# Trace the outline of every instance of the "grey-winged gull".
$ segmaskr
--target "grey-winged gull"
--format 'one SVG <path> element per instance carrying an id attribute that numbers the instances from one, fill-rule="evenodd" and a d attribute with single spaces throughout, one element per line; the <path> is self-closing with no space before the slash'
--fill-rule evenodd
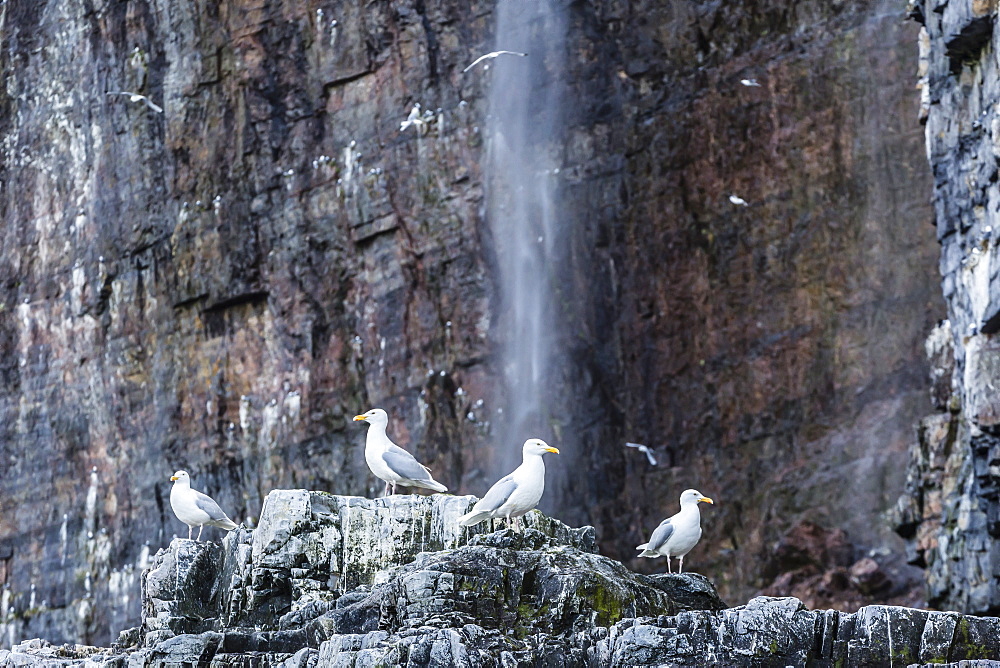
<path id="1" fill-rule="evenodd" d="M 386 482 L 386 494 L 390 493 L 395 494 L 396 485 L 429 489 L 438 492 L 446 492 L 448 488 L 433 479 L 428 468 L 419 463 L 410 453 L 393 443 L 386 434 L 388 419 L 386 411 L 376 408 L 354 417 L 354 421 L 365 421 L 370 425 L 366 436 L 365 459 L 372 472 L 379 478 Z"/>
<path id="2" fill-rule="evenodd" d="M 542 440 L 533 438 L 525 441 L 522 450 L 522 464 L 510 474 L 502 478 L 490 488 L 481 500 L 476 503 L 470 512 L 459 518 L 458 523 L 464 526 L 470 526 L 491 518 L 505 518 L 509 527 L 512 518 L 515 530 L 520 531 L 520 517 L 535 507 L 543 494 L 545 469 L 542 455 L 549 453 L 559 454 L 559 450 L 550 446 Z"/>
<path id="3" fill-rule="evenodd" d="M 236 529 L 238 525 L 232 521 L 220 507 L 217 502 L 207 495 L 191 488 L 189 474 L 183 470 L 178 470 L 170 479 L 174 481 L 170 496 L 170 504 L 177 518 L 188 525 L 190 540 L 193 526 L 199 526 L 199 532 L 196 540 L 200 540 L 201 533 L 205 525 L 215 526 L 227 530 Z"/>
<path id="4" fill-rule="evenodd" d="M 713 500 L 693 489 L 689 489 L 680 494 L 680 512 L 662 521 L 654 531 L 649 541 L 635 548 L 643 551 L 637 556 L 644 557 L 667 556 L 668 573 L 671 572 L 671 557 L 679 557 L 679 573 L 683 572 L 683 557 L 692 550 L 701 538 L 699 502 L 714 504 Z"/>

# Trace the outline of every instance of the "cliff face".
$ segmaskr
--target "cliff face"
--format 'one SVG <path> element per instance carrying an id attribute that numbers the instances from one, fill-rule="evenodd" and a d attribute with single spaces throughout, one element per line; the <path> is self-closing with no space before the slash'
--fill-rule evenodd
<path id="1" fill-rule="evenodd" d="M 943 291 L 948 307 L 948 320 L 937 328 L 927 342 L 927 354 L 932 363 L 933 396 L 937 412 L 922 419 L 918 443 L 912 450 L 906 494 L 899 500 L 899 532 L 909 539 L 910 560 L 927 568 L 927 599 L 935 606 L 993 615 L 1000 610 L 1000 579 L 996 566 L 1000 553 L 996 539 L 1000 533 L 1000 399 L 996 389 L 1000 375 L 1000 352 L 995 335 L 1000 329 L 1000 284 L 997 277 L 1000 191 L 997 186 L 1000 151 L 1000 117 L 995 110 L 1000 97 L 1000 72 L 996 61 L 997 39 L 993 33 L 997 18 L 997 2 L 911 2 L 911 13 L 923 26 L 920 38 L 922 115 L 926 122 L 927 153 L 934 175 L 933 195 Z"/>
<path id="2" fill-rule="evenodd" d="M 0 572 L 5 645 L 27 636 L 98 643 L 138 615 L 139 572 L 180 527 L 169 512 L 167 476 L 182 466 L 236 518 L 254 518 L 268 489 L 298 486 L 373 497 L 380 487 L 365 467 L 353 414 L 377 404 L 391 410 L 393 437 L 416 452 L 453 491 L 483 493 L 511 445 L 492 440 L 503 403 L 504 302 L 496 287 L 495 228 L 484 219 L 484 133 L 489 70 L 460 71 L 493 47 L 493 3 L 419 0 L 372 3 L 225 0 L 212 4 L 99 0 L 0 4 L 2 40 L 0 235 Z M 901 23 L 893 1 L 699 3 L 678 0 L 664 3 L 558 3 L 567 18 L 564 134 L 553 139 L 562 164 L 558 189 L 568 231 L 552 259 L 561 322 L 552 385 L 553 439 L 566 455 L 553 465 L 544 507 L 573 524 L 592 523 L 604 553 L 625 558 L 692 485 L 719 500 L 694 561 L 736 599 L 770 582 L 770 546 L 801 520 L 848 529 L 853 550 L 897 548 L 880 518 L 903 484 L 898 465 L 915 417 L 927 413 L 920 342 L 938 315 L 926 173 L 911 76 L 916 25 Z M 658 467 L 622 445 L 627 439 L 656 447 Z M 414 102 L 422 104 L 424 125 L 399 131 Z M 116 94 L 121 90 L 146 94 L 163 112 Z M 847 514 L 828 499 L 852 498 Z"/>

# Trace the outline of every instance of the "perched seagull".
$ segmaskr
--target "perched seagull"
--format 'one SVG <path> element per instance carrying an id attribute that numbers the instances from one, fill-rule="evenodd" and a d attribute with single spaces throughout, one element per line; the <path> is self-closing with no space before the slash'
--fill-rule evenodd
<path id="1" fill-rule="evenodd" d="M 402 132 L 412 125 L 419 130 L 426 125 L 425 121 L 421 118 L 421 107 L 419 103 L 415 103 L 406 120 L 401 123 L 400 128 L 400 132 Z"/>
<path id="2" fill-rule="evenodd" d="M 656 466 L 657 462 L 653 450 L 646 445 L 630 442 L 626 442 L 624 446 L 638 449 L 641 453 L 645 454 L 651 466 Z"/>
<path id="3" fill-rule="evenodd" d="M 743 207 L 749 206 L 747 202 L 744 199 L 734 194 L 729 195 L 729 200 L 732 204 L 740 206 L 745 206 Z"/>
<path id="4" fill-rule="evenodd" d="M 366 436 L 365 459 L 372 472 L 379 478 L 386 482 L 386 494 L 394 494 L 397 484 L 409 487 L 417 487 L 445 493 L 447 488 L 433 479 L 428 468 L 420 464 L 410 453 L 394 444 L 386 434 L 388 415 L 384 410 L 377 408 L 353 417 L 354 421 L 365 421 L 370 425 Z"/>
<path id="5" fill-rule="evenodd" d="M 654 531 L 649 541 L 635 548 L 643 551 L 637 556 L 644 557 L 667 557 L 668 573 L 672 572 L 670 560 L 674 556 L 679 557 L 679 573 L 683 573 L 683 557 L 690 552 L 700 539 L 701 535 L 699 502 L 714 504 L 713 500 L 691 488 L 681 493 L 680 500 L 681 511 L 669 518 L 662 521 Z"/>
<path id="6" fill-rule="evenodd" d="M 762 85 L 754 79 L 743 79 L 739 82 L 743 85 L 749 87 L 759 87 Z"/>
<path id="7" fill-rule="evenodd" d="M 467 72 L 478 64 L 484 61 L 496 58 L 502 55 L 511 55 L 516 56 L 525 57 L 529 54 L 525 53 L 505 50 L 501 50 L 493 52 L 481 56 L 472 62 L 470 65 L 463 69 L 463 73 Z"/>
<path id="8" fill-rule="evenodd" d="M 189 474 L 183 470 L 179 470 L 170 478 L 174 483 L 171 490 L 170 499 L 171 506 L 178 519 L 189 526 L 189 540 L 193 526 L 199 526 L 198 541 L 205 525 L 215 526 L 227 530 L 236 529 L 238 525 L 232 521 L 214 500 L 207 495 L 191 488 Z"/>
<path id="9" fill-rule="evenodd" d="M 559 454 L 559 450 L 548 445 L 540 439 L 528 439 L 524 444 L 522 450 L 522 464 L 510 474 L 501 479 L 491 487 L 481 500 L 476 503 L 470 512 L 457 519 L 461 526 L 471 526 L 490 518 L 505 518 L 509 528 L 513 517 L 515 531 L 520 531 L 520 517 L 535 507 L 543 495 L 545 469 L 542 456 L 547 453 Z"/>
<path id="10" fill-rule="evenodd" d="M 148 108 L 157 113 L 163 113 L 163 109 L 157 105 L 144 95 L 139 94 L 132 92 L 123 91 L 121 92 L 108 92 L 107 96 L 120 95 L 125 95 L 129 96 L 131 102 L 136 102 L 141 101 L 145 103 Z"/>

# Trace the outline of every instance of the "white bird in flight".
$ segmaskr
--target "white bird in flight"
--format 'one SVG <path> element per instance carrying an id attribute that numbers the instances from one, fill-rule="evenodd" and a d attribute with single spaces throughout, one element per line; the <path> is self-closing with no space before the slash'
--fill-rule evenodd
<path id="1" fill-rule="evenodd" d="M 754 79 L 743 79 L 739 82 L 743 85 L 749 87 L 759 87 L 762 85 Z"/>
<path id="2" fill-rule="evenodd" d="M 504 50 L 498 50 L 481 56 L 475 60 L 469 65 L 463 69 L 463 73 L 467 72 L 478 64 L 486 60 L 494 59 L 502 55 L 510 55 L 524 57 L 528 55 L 527 53 Z"/>
<path id="3" fill-rule="evenodd" d="M 108 92 L 107 96 L 118 95 L 125 95 L 129 96 L 131 102 L 136 102 L 143 101 L 149 109 L 157 113 L 163 113 L 163 109 L 158 105 L 151 101 L 147 96 L 132 92 L 124 91 L 119 92 Z"/>
<path id="4" fill-rule="evenodd" d="M 733 204 L 738 206 L 742 206 L 746 207 L 750 205 L 743 199 L 735 194 L 731 194 L 729 197 L 729 201 Z"/>
<path id="5" fill-rule="evenodd" d="M 421 106 L 419 103 L 415 103 L 406 120 L 401 123 L 400 128 L 400 132 L 402 132 L 412 125 L 417 128 L 419 133 L 421 128 L 425 125 L 425 121 L 421 117 Z"/>
<path id="6" fill-rule="evenodd" d="M 655 466 L 658 464 L 654 454 L 653 450 L 649 447 L 645 445 L 626 441 L 625 446 L 631 448 L 636 448 L 647 457 L 650 465 Z"/>

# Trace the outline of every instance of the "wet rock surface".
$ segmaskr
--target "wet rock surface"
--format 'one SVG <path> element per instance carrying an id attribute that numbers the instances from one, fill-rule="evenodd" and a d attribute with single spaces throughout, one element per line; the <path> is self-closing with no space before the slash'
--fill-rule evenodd
<path id="1" fill-rule="evenodd" d="M 1000 653 L 1000 620 L 885 606 L 868 606 L 853 614 L 808 610 L 795 598 L 759 597 L 740 607 L 726 608 L 708 579 L 696 574 L 644 576 L 594 552 L 592 528 L 572 529 L 535 511 L 526 516 L 524 534 L 482 527 L 477 533 L 448 522 L 471 508 L 474 497 L 405 496 L 375 501 L 299 490 L 272 491 L 256 531 L 233 531 L 219 544 L 178 539 L 154 556 L 152 567 L 144 573 L 142 625 L 123 632 L 111 648 L 26 641 L 0 652 L 0 666 L 98 666 L 139 668 L 182 665 L 315 667 L 320 666 L 487 666 L 796 665 L 886 665 L 981 659 Z"/>

